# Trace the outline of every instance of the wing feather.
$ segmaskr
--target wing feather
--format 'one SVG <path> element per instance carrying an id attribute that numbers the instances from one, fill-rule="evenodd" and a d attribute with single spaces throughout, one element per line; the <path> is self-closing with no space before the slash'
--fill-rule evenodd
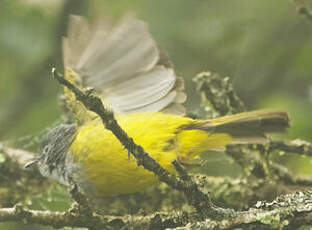
<path id="1" fill-rule="evenodd" d="M 104 99 L 105 103 L 110 105 L 115 112 L 125 113 L 162 111 L 181 114 L 185 111 L 177 104 L 182 104 L 186 99 L 184 92 L 183 79 L 177 77 L 172 68 L 161 64 L 160 53 L 154 40 L 151 36 L 145 23 L 137 19 L 133 15 L 128 15 L 119 20 L 121 21 L 112 27 L 107 19 L 101 19 L 93 26 L 89 26 L 84 18 L 77 16 L 70 16 L 68 37 L 63 39 L 63 48 L 64 62 L 65 66 L 76 72 L 81 79 L 83 87 L 93 87 L 98 94 Z M 174 111 L 176 107 L 178 111 Z"/>

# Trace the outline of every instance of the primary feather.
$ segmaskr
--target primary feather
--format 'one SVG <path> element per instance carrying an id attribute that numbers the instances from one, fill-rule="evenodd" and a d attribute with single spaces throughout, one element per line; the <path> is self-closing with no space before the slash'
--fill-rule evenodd
<path id="1" fill-rule="evenodd" d="M 63 52 L 65 68 L 65 76 L 69 79 L 68 75 L 76 75 L 76 83 L 84 88 L 87 87 L 93 87 L 98 95 L 102 98 L 105 104 L 110 106 L 115 112 L 120 113 L 151 112 L 162 111 L 177 114 L 184 114 L 185 110 L 181 104 L 185 101 L 186 97 L 183 91 L 183 86 L 182 79 L 176 76 L 173 69 L 169 65 L 165 65 L 160 57 L 159 51 L 154 40 L 149 33 L 146 24 L 130 15 L 123 17 L 116 25 L 112 26 L 108 20 L 101 19 L 91 27 L 81 16 L 71 16 L 69 23 L 69 31 L 67 37 L 63 38 Z M 70 108 L 81 106 L 81 104 L 67 100 Z M 67 98 L 73 98 L 69 91 L 64 94 Z M 89 119 L 77 116 L 78 120 L 87 120 Z M 82 110 L 85 108 L 74 108 L 74 110 Z M 83 112 L 84 116 L 89 113 Z"/>

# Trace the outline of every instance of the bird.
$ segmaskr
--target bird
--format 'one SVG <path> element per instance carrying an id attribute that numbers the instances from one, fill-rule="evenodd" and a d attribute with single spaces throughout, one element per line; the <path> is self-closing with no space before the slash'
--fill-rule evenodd
<path id="1" fill-rule="evenodd" d="M 289 126 L 289 118 L 287 112 L 276 110 L 258 110 L 229 115 L 212 119 L 195 119 L 185 116 L 185 108 L 183 104 L 186 100 L 183 79 L 176 74 L 170 61 L 158 48 L 148 29 L 148 25 L 131 14 L 128 14 L 115 23 L 104 17 L 97 20 L 91 25 L 83 16 L 70 15 L 67 36 L 63 38 L 64 77 L 80 89 L 92 88 L 94 94 L 101 98 L 103 104 L 109 108 L 115 113 L 116 119 L 121 128 L 155 160 L 171 174 L 177 173 L 172 163 L 173 159 L 179 162 L 185 169 L 209 150 L 223 147 L 229 144 L 242 143 L 252 143 L 265 141 L 268 133 L 285 132 Z M 62 124 L 52 129 L 45 137 L 40 148 L 39 154 L 35 160 L 41 173 L 45 176 L 53 178 L 65 185 L 77 184 L 88 197 L 111 197 L 143 191 L 158 184 L 158 180 L 153 173 L 136 164 L 136 159 L 128 156 L 128 152 L 111 132 L 105 128 L 101 120 L 95 113 L 88 111 L 69 89 L 64 88 L 64 98 L 67 108 L 74 115 L 76 122 L 69 124 Z"/>

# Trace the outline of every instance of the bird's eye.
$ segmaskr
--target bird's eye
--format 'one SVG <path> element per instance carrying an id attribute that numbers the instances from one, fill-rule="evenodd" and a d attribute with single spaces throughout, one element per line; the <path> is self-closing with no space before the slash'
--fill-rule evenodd
<path id="1" fill-rule="evenodd" d="M 48 153 L 50 149 L 50 145 L 45 145 L 43 149 L 43 153 Z"/>

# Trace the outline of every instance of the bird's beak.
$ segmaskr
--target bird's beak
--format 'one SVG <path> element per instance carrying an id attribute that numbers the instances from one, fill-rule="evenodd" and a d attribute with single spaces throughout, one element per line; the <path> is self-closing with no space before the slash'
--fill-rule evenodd
<path id="1" fill-rule="evenodd" d="M 27 169 L 33 166 L 33 165 L 38 163 L 39 159 L 38 158 L 34 158 L 34 159 L 24 165 L 24 168 Z"/>

